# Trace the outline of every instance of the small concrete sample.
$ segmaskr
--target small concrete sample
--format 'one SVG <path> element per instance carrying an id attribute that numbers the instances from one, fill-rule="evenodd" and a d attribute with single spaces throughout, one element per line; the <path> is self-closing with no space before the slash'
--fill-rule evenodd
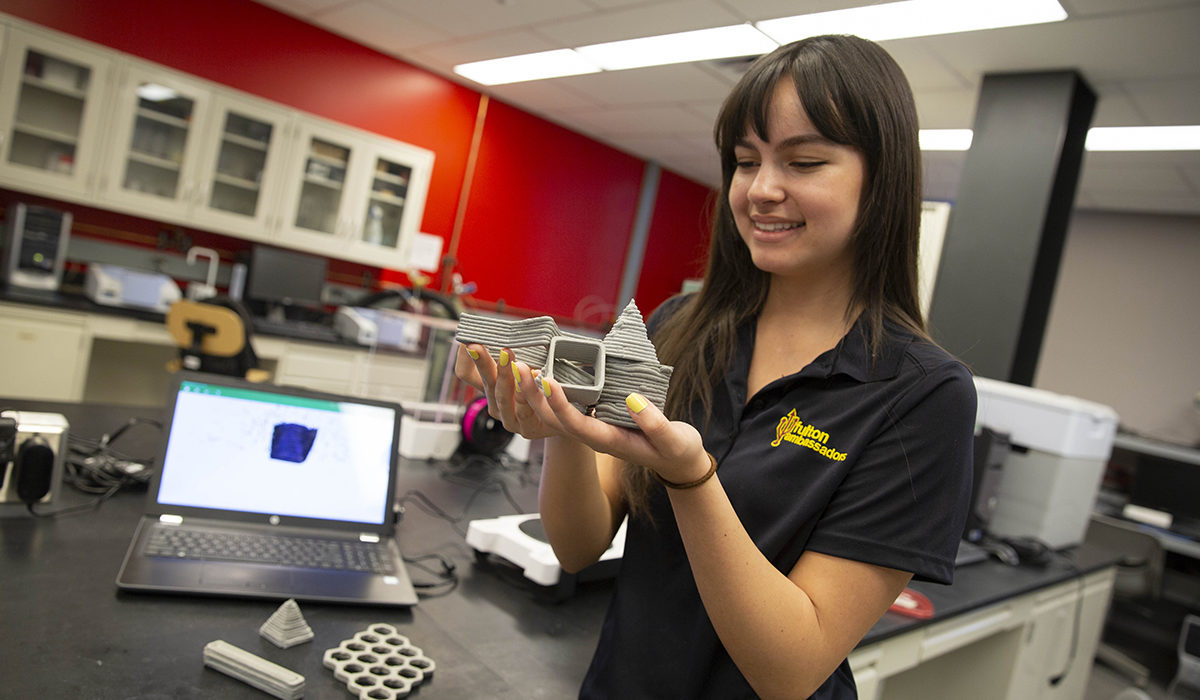
<path id="1" fill-rule="evenodd" d="M 516 359 L 540 370 L 560 384 L 569 400 L 586 412 L 591 411 L 597 419 L 619 426 L 637 428 L 625 406 L 625 396 L 636 391 L 661 410 L 664 406 L 672 368 L 659 363 L 655 349 L 648 337 L 643 318 L 634 301 L 629 302 L 609 332 L 602 340 L 579 334 L 562 332 L 550 316 L 516 320 L 501 319 L 468 313 L 461 314 L 456 337 L 461 344 L 482 344 L 495 359 L 502 348 L 511 348 Z"/>
<path id="2" fill-rule="evenodd" d="M 391 625 L 384 623 L 376 623 L 355 634 L 352 639 L 344 640 L 336 647 L 326 650 L 322 665 L 332 670 L 336 679 L 345 683 L 349 692 L 362 700 L 394 700 L 405 697 L 418 685 L 433 676 L 436 666 L 419 648 L 414 646 Z"/>
<path id="3" fill-rule="evenodd" d="M 304 618 L 295 600 L 290 598 L 278 608 L 259 629 L 259 634 L 281 648 L 289 648 L 298 644 L 309 641 L 314 637 L 313 631 Z"/>
<path id="4" fill-rule="evenodd" d="M 214 640 L 206 645 L 203 651 L 204 665 L 244 682 L 282 700 L 294 700 L 303 696 L 305 679 L 302 675 L 266 660 L 240 648 L 221 640 Z"/>

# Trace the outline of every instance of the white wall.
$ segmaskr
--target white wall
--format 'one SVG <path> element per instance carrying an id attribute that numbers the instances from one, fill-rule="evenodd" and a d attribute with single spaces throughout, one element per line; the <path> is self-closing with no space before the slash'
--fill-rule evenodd
<path id="1" fill-rule="evenodd" d="M 1124 427 L 1151 437 L 1188 445 L 1200 444 L 1200 414 L 1192 405 L 1200 386 L 1200 217 L 1075 211 L 1070 226 L 1034 383 L 1035 387 L 1102 403 L 1115 408 Z"/>

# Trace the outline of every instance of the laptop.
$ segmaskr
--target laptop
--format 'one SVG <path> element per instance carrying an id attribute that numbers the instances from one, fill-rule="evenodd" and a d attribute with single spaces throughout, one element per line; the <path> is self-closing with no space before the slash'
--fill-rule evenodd
<path id="1" fill-rule="evenodd" d="M 395 541 L 393 495 L 396 487 L 401 407 L 394 403 L 249 382 L 215 375 L 181 372 L 173 379 L 158 469 L 148 487 L 147 504 L 115 581 L 120 589 L 132 591 L 218 595 L 396 606 L 413 606 L 418 600 Z"/>

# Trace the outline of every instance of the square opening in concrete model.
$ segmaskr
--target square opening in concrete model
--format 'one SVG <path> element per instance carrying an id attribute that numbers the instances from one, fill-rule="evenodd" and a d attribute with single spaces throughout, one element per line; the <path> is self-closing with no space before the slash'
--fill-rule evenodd
<path id="1" fill-rule="evenodd" d="M 546 376 L 557 381 L 570 401 L 585 405 L 592 405 L 598 402 L 604 382 L 605 348 L 599 339 L 576 338 L 561 336 L 556 336 L 551 339 L 546 366 Z M 590 377 L 591 382 L 585 381 Z"/>

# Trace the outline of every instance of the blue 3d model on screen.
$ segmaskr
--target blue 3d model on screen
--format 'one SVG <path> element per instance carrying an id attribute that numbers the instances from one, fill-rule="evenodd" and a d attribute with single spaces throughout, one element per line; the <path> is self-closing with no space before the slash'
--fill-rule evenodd
<path id="1" fill-rule="evenodd" d="M 582 410 L 605 422 L 625 427 L 637 428 L 625 408 L 625 397 L 632 392 L 640 393 L 661 410 L 665 403 L 672 367 L 660 364 L 653 344 L 649 340 L 643 318 L 635 303 L 631 300 L 604 339 L 561 331 L 551 317 L 545 316 L 519 320 L 512 320 L 467 313 L 461 315 L 456 335 L 458 343 L 483 345 L 495 359 L 503 348 L 512 349 L 516 358 L 532 367 L 540 367 L 542 372 L 559 383 L 568 399 Z"/>
<path id="2" fill-rule="evenodd" d="M 270 454 L 272 459 L 282 460 L 297 463 L 301 463 L 306 460 L 315 440 L 318 429 L 292 423 L 281 423 L 274 426 Z"/>

